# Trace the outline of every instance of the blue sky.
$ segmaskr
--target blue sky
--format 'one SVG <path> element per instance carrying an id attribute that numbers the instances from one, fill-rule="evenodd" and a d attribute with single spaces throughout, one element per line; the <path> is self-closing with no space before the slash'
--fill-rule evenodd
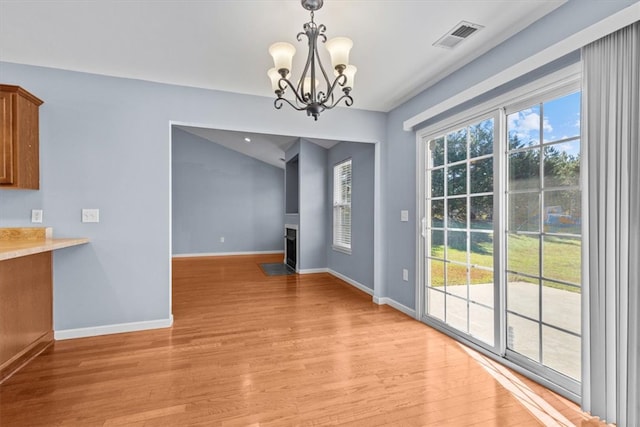
<path id="1" fill-rule="evenodd" d="M 580 91 L 572 94 L 546 102 L 542 106 L 542 123 L 540 105 L 519 111 L 508 116 L 508 129 L 510 133 L 516 133 L 521 141 L 529 141 L 531 145 L 538 143 L 540 126 L 542 125 L 544 143 L 572 137 L 579 136 L 580 132 Z M 563 144 L 559 148 L 572 155 L 579 155 L 579 141 Z"/>

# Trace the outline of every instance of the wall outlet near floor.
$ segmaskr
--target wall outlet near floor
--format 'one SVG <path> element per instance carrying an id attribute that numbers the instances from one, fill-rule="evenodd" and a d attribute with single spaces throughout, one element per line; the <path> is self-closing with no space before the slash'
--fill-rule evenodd
<path id="1" fill-rule="evenodd" d="M 404 222 L 408 222 L 409 220 L 409 214 L 408 210 L 401 210 L 401 221 Z"/>
<path id="2" fill-rule="evenodd" d="M 404 281 L 408 281 L 409 280 L 408 277 L 408 269 L 403 269 L 402 272 L 402 278 Z"/>
<path id="3" fill-rule="evenodd" d="M 220 243 L 224 243 L 225 241 L 225 237 L 220 237 Z"/>
<path id="4" fill-rule="evenodd" d="M 31 222 L 34 223 L 42 223 L 43 221 L 43 210 L 39 209 L 32 209 L 31 212 Z"/>
<path id="5" fill-rule="evenodd" d="M 99 221 L 99 209 L 82 209 L 82 222 L 85 223 L 98 223 Z"/>

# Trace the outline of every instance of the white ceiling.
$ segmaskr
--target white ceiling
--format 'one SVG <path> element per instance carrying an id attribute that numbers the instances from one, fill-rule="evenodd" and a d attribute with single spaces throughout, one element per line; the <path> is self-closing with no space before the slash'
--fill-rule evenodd
<path id="1" fill-rule="evenodd" d="M 277 167 L 284 168 L 284 153 L 289 148 L 299 139 L 298 137 L 234 131 L 188 126 L 178 125 L 176 127 L 190 133 L 246 155 L 256 158 Z M 312 138 L 304 138 L 326 149 L 330 148 L 340 141 L 328 140 Z"/>
<path id="2" fill-rule="evenodd" d="M 0 61 L 20 63 L 270 97 L 274 96 L 265 72 L 273 65 L 267 49 L 275 41 L 288 41 L 297 47 L 292 76 L 301 70 L 306 54 L 306 42 L 296 42 L 295 37 L 310 16 L 297 0 L 103 0 L 81 1 L 57 0 L 0 0 Z M 316 12 L 315 22 L 326 25 L 328 38 L 348 35 L 354 42 L 350 60 L 358 69 L 353 92 L 354 108 L 386 112 L 463 66 L 558 7 L 567 0 L 326 0 L 323 8 Z M 462 20 L 485 27 L 451 50 L 431 46 L 435 42 Z"/>

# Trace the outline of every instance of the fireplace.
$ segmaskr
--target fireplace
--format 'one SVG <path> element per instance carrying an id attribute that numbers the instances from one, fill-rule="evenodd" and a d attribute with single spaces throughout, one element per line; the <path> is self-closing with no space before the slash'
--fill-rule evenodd
<path id="1" fill-rule="evenodd" d="M 297 229 L 292 227 L 287 226 L 285 229 L 285 263 L 290 267 L 295 270 L 297 263 Z"/>

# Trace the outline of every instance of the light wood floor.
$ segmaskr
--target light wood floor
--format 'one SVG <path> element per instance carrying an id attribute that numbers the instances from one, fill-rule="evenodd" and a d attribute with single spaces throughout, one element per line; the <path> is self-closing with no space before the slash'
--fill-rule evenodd
<path id="1" fill-rule="evenodd" d="M 117 426 L 126 425 L 201 426 L 384 425 L 413 426 L 537 426 L 543 424 L 456 342 L 391 308 L 373 304 L 370 297 L 328 274 L 265 277 L 257 263 L 281 261 L 281 255 L 174 259 L 173 304 L 174 326 L 169 329 L 60 341 L 0 386 L 0 426 Z M 586 419 L 573 404 L 528 381 L 522 380 L 577 426 Z"/>

